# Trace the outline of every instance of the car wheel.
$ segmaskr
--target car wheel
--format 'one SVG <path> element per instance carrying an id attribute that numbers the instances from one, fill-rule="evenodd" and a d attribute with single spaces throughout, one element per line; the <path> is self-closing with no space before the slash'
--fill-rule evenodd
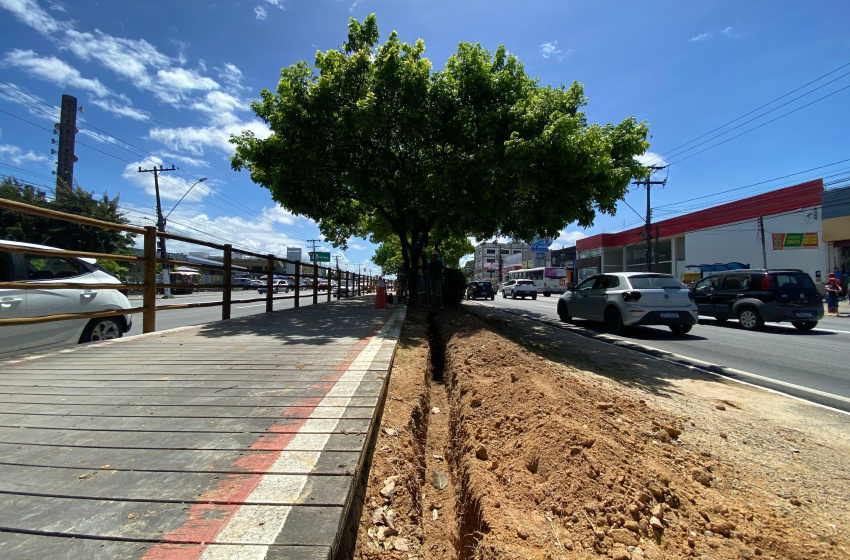
<path id="1" fill-rule="evenodd" d="M 494 293 L 491 297 L 491 301 L 494 301 L 495 299 L 495 295 Z"/>
<path id="2" fill-rule="evenodd" d="M 549 297 L 551 296 L 551 292 L 544 292 L 543 295 L 545 297 Z"/>
<path id="3" fill-rule="evenodd" d="M 119 338 L 123 335 L 121 327 L 118 320 L 110 317 L 90 321 L 83 332 L 78 343 L 84 343 L 95 342 Z"/>
<path id="4" fill-rule="evenodd" d="M 811 330 L 817 326 L 818 321 L 793 321 L 792 324 L 797 330 L 805 332 Z"/>
<path id="5" fill-rule="evenodd" d="M 505 299 L 507 298 L 506 291 L 503 290 L 502 295 L 504 300 Z"/>
<path id="6" fill-rule="evenodd" d="M 672 324 L 668 326 L 672 332 L 677 335 L 682 335 L 686 334 L 691 331 L 693 325 L 683 324 Z"/>
<path id="7" fill-rule="evenodd" d="M 537 294 L 532 294 L 532 297 L 531 295 L 532 300 L 536 300 L 537 298 Z"/>
<path id="8" fill-rule="evenodd" d="M 738 311 L 738 319 L 740 324 L 744 329 L 752 331 L 761 329 L 764 325 L 764 321 L 756 309 L 752 307 L 745 307 Z"/>
<path id="9" fill-rule="evenodd" d="M 605 312 L 604 317 L 604 325 L 607 332 L 611 334 L 619 334 L 623 329 L 623 321 L 619 310 L 613 307 L 609 307 Z"/>
<path id="10" fill-rule="evenodd" d="M 559 319 L 563 322 L 572 322 L 572 318 L 569 313 L 567 305 L 562 299 L 558 304 L 557 308 L 557 312 Z"/>

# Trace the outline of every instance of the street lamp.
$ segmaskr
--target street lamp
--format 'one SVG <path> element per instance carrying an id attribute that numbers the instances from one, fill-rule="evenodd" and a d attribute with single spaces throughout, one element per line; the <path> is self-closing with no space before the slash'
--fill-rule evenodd
<path id="1" fill-rule="evenodd" d="M 194 183 L 183 195 L 165 217 L 161 217 L 161 224 L 160 231 L 165 232 L 167 219 L 170 215 L 195 186 L 207 180 L 207 177 L 203 177 Z M 170 276 L 167 264 L 163 262 L 163 273 L 162 271 L 163 284 L 170 285 Z M 166 244 L 166 239 L 161 236 L 160 251 L 160 257 L 163 261 L 167 259 Z M 171 298 L 171 291 L 170 287 L 164 287 L 164 298 Z"/>

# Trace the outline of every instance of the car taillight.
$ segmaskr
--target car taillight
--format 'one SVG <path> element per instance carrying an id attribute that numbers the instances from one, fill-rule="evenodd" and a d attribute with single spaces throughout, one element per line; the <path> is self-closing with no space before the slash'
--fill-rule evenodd
<path id="1" fill-rule="evenodd" d="M 623 298 L 625 302 L 634 302 L 638 301 L 641 297 L 641 293 L 637 291 L 629 291 L 621 293 Z"/>
<path id="2" fill-rule="evenodd" d="M 536 283 L 532 281 L 531 284 L 531 285 L 536 287 Z"/>
<path id="3" fill-rule="evenodd" d="M 765 291 L 771 291 L 774 287 L 774 283 L 772 278 L 769 274 L 762 277 L 761 285 L 761 289 Z"/>

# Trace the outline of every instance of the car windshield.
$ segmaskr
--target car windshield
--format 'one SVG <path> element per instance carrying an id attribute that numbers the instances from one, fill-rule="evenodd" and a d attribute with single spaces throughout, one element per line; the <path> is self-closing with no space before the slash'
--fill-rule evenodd
<path id="1" fill-rule="evenodd" d="M 473 283 L 475 287 L 483 288 L 487 288 L 491 287 L 491 284 L 488 282 L 477 282 Z"/>
<path id="2" fill-rule="evenodd" d="M 645 274 L 647 275 L 632 276 L 627 279 L 634 289 L 650 289 L 673 288 L 686 288 L 684 284 L 672 276 L 656 274 Z"/>

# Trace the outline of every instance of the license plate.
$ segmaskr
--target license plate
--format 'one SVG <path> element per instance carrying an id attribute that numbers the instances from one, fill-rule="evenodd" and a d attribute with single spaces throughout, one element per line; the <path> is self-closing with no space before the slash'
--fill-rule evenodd
<path id="1" fill-rule="evenodd" d="M 810 312 L 799 312 L 795 314 L 798 316 L 796 317 L 806 318 L 810 318 L 814 315 Z"/>
<path id="2" fill-rule="evenodd" d="M 667 318 L 669 319 L 674 318 L 678 318 L 679 316 L 678 312 L 661 312 L 660 315 L 663 318 Z"/>

